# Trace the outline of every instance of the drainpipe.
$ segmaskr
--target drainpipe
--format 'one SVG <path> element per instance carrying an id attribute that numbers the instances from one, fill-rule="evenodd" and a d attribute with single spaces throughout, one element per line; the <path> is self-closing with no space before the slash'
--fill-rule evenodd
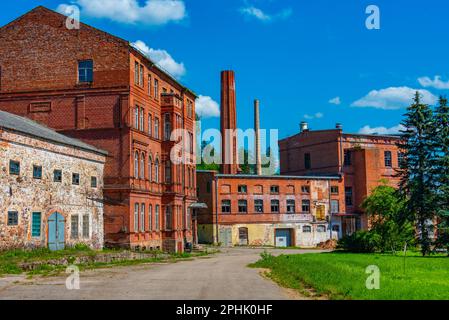
<path id="1" fill-rule="evenodd" d="M 216 243 L 218 246 L 219 240 L 219 234 L 218 217 L 218 183 L 218 179 L 215 175 L 214 179 L 215 185 L 215 206 L 216 224 Z"/>
<path id="2" fill-rule="evenodd" d="M 330 181 L 329 179 L 327 184 L 328 186 L 328 193 L 329 209 L 328 208 L 329 216 L 329 222 L 330 236 L 330 240 L 332 240 L 332 216 L 331 199 L 331 186 Z"/>

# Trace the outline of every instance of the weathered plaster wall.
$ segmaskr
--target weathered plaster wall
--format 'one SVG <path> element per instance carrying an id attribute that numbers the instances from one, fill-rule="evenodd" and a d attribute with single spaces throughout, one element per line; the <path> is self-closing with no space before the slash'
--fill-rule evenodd
<path id="1" fill-rule="evenodd" d="M 46 247 L 48 240 L 47 220 L 52 213 L 57 212 L 61 213 L 65 219 L 65 244 L 69 246 L 79 243 L 84 243 L 94 248 L 101 248 L 103 244 L 103 173 L 105 156 L 84 151 L 74 148 L 55 144 L 7 131 L 0 131 L 0 249 L 23 247 Z M 32 212 L 42 212 L 41 237 L 32 238 L 31 223 Z M 71 239 L 71 215 L 79 215 L 79 239 Z M 8 211 L 17 211 L 19 216 L 18 226 L 7 226 Z M 20 161 L 20 175 L 10 175 L 9 170 L 9 160 Z M 84 215 L 89 215 L 89 238 L 83 238 L 82 229 L 82 220 Z M 63 170 L 63 178 L 61 183 L 53 182 L 53 173 L 55 169 Z M 33 165 L 42 166 L 42 179 L 33 179 Z M 80 185 L 72 185 L 72 173 L 78 173 L 80 177 Z M 97 177 L 97 188 L 91 188 L 91 176 Z"/>

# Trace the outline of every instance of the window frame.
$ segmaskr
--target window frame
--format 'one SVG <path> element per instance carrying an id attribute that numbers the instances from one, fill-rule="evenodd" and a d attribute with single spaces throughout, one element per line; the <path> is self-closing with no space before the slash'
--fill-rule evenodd
<path id="1" fill-rule="evenodd" d="M 42 180 L 43 170 L 42 166 L 37 165 L 33 165 L 33 179 L 40 180 Z M 36 169 L 39 169 L 40 174 L 38 177 L 36 174 Z"/>
<path id="2" fill-rule="evenodd" d="M 19 222 L 19 212 L 14 210 L 15 211 L 8 211 L 7 214 L 7 226 L 10 227 L 14 227 L 18 226 Z"/>
<path id="3" fill-rule="evenodd" d="M 222 199 L 221 204 L 221 213 L 224 214 L 230 214 L 232 210 L 231 208 L 232 206 L 231 200 L 227 199 Z M 225 208 L 229 208 L 229 211 L 223 209 Z"/>
<path id="4" fill-rule="evenodd" d="M 72 185 L 76 185 L 79 186 L 80 184 L 80 174 L 78 173 L 72 173 Z"/>
<path id="5" fill-rule="evenodd" d="M 277 199 L 271 199 L 270 202 L 270 212 L 273 213 L 280 213 L 280 201 Z M 274 210 L 275 207 L 277 207 L 277 210 Z"/>
<path id="6" fill-rule="evenodd" d="M 20 161 L 13 160 L 9 160 L 9 174 L 12 175 L 20 176 Z M 12 169 L 14 168 L 13 165 L 16 165 L 16 169 Z"/>
<path id="7" fill-rule="evenodd" d="M 62 183 L 63 177 L 63 171 L 60 169 L 54 169 L 53 174 L 53 182 L 60 183 Z M 59 175 L 59 179 L 57 179 L 57 174 Z"/>
<path id="8" fill-rule="evenodd" d="M 40 212 L 32 212 L 31 219 L 32 219 L 31 224 L 31 237 L 34 238 L 40 238 L 42 234 L 42 213 Z M 34 218 L 38 215 L 39 216 L 38 225 L 36 222 L 36 218 Z M 38 231 L 38 233 L 35 232 Z"/>
<path id="9" fill-rule="evenodd" d="M 311 212 L 311 203 L 310 199 L 302 199 L 301 202 L 301 212 L 304 213 L 310 214 Z"/>
<path id="10" fill-rule="evenodd" d="M 79 84 L 86 83 L 93 83 L 94 81 L 94 61 L 91 59 L 88 59 L 84 60 L 78 60 L 78 79 L 77 79 Z M 90 62 L 90 66 L 81 66 L 82 63 L 88 63 L 86 62 Z M 85 80 L 81 80 L 81 76 L 85 77 Z M 85 74 L 82 75 L 81 71 Z M 89 71 L 90 69 L 90 73 L 89 75 Z"/>

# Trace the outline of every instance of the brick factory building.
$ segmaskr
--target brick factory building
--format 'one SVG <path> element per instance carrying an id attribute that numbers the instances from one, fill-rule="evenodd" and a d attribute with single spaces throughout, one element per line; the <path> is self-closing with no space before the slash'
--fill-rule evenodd
<path id="1" fill-rule="evenodd" d="M 221 107 L 221 130 L 223 139 L 221 155 L 224 163 L 226 158 L 233 161 L 222 164 L 221 173 L 214 171 L 197 171 L 199 200 L 207 205 L 207 209 L 200 209 L 197 216 L 198 240 L 204 243 L 220 243 L 226 246 L 239 245 L 257 245 L 313 247 L 331 238 L 341 238 L 341 219 L 331 217 L 345 212 L 342 178 L 339 174 L 294 176 L 262 175 L 260 151 L 259 122 L 259 102 L 255 101 L 255 125 L 256 175 L 239 175 L 240 169 L 236 162 L 237 146 L 237 138 L 225 131 L 236 129 L 236 108 L 235 77 L 233 71 L 223 71 L 221 77 L 222 88 Z"/>
<path id="2" fill-rule="evenodd" d="M 186 242 L 192 241 L 191 224 L 191 205 L 196 202 L 195 155 L 195 94 L 157 66 L 148 58 L 124 40 L 84 24 L 78 29 L 67 29 L 66 17 L 43 7 L 38 7 L 0 29 L 0 109 L 35 120 L 65 135 L 79 139 L 109 153 L 105 166 L 104 179 L 104 209 L 105 241 L 107 245 L 116 246 L 162 249 L 172 251 L 182 251 Z M 182 128 L 188 132 L 184 138 L 190 141 L 190 162 L 183 164 L 171 164 L 170 152 L 175 142 L 170 140 L 171 130 Z"/>
<path id="3" fill-rule="evenodd" d="M 81 243 L 86 244 L 95 249 L 101 249 L 103 244 L 103 171 L 107 153 L 80 141 L 59 134 L 28 119 L 0 111 L 0 249 L 47 247 L 54 250 Z"/>
<path id="4" fill-rule="evenodd" d="M 337 124 L 335 129 L 325 130 L 309 130 L 307 122 L 302 122 L 300 133 L 279 141 L 281 175 L 314 175 L 318 174 L 329 175 L 341 175 L 343 180 L 344 203 L 346 210 L 344 215 L 340 215 L 344 233 L 351 233 L 356 230 L 368 228 L 368 220 L 360 206 L 363 201 L 376 186 L 380 185 L 381 181 L 385 181 L 396 188 L 400 180 L 396 175 L 402 155 L 397 146 L 399 136 L 355 134 L 344 133 L 341 125 Z"/>

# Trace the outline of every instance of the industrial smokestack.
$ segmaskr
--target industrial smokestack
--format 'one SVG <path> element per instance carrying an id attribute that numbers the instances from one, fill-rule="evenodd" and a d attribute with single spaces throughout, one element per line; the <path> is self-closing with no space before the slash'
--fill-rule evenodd
<path id="1" fill-rule="evenodd" d="M 260 115 L 259 104 L 259 100 L 256 99 L 254 102 L 254 120 L 255 140 L 255 144 L 256 164 L 256 174 L 258 175 L 262 175 L 261 157 L 260 142 Z"/>
<path id="2" fill-rule="evenodd" d="M 221 71 L 221 128 L 222 140 L 221 155 L 222 159 L 221 170 L 222 174 L 236 174 L 239 172 L 237 148 L 236 119 L 237 118 L 236 111 L 236 102 L 235 79 L 234 71 Z"/>

